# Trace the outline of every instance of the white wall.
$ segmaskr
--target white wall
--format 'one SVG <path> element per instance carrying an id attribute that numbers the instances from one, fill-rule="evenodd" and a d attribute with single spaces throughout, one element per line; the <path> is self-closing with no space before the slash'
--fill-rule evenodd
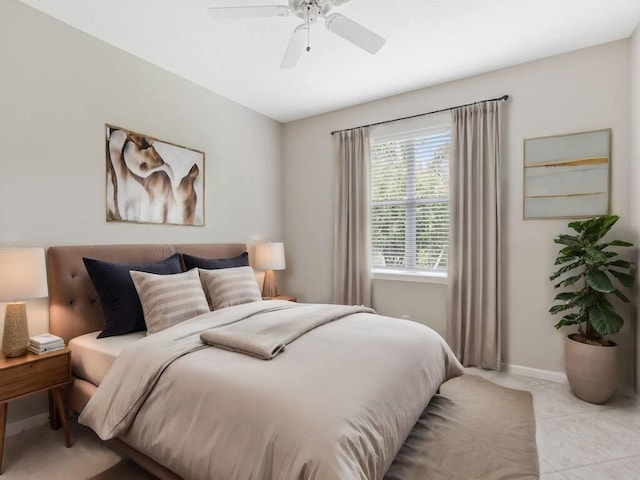
<path id="1" fill-rule="evenodd" d="M 123 243 L 254 242 L 260 240 L 280 240 L 282 236 L 282 199 L 280 191 L 282 128 L 280 124 L 72 28 L 14 0 L 1 0 L 0 5 L 0 241 L 0 246 L 45 246 L 65 244 Z M 110 123 L 205 152 L 205 227 L 156 226 L 105 222 L 105 123 Z M 46 330 L 48 325 L 47 304 L 45 300 L 28 303 L 32 335 Z M 9 409 L 9 422 L 42 410 L 45 402 L 11 402 Z M 0 317 L 4 319 L 4 305 L 0 305 Z"/>
<path id="2" fill-rule="evenodd" d="M 631 212 L 630 218 L 635 237 L 636 246 L 640 243 L 640 190 L 638 186 L 640 182 L 640 24 L 631 37 L 630 60 L 630 132 L 633 132 L 630 136 L 630 190 Z M 640 287 L 636 286 L 635 334 L 636 338 L 636 384 L 636 391 L 640 393 L 640 329 L 638 325 L 640 318 L 640 311 L 637 307 L 640 302 Z M 636 263 L 640 256 L 636 254 Z M 636 278 L 640 276 L 637 271 Z M 638 252 L 638 246 L 635 251 Z"/>
<path id="3" fill-rule="evenodd" d="M 504 296 L 503 361 L 510 364 L 557 372 L 563 371 L 562 336 L 553 327 L 556 321 L 548 312 L 554 293 L 548 277 L 552 272 L 557 249 L 553 241 L 555 235 L 565 230 L 566 220 L 522 221 L 523 138 L 607 128 L 612 128 L 612 148 L 611 211 L 623 217 L 615 233 L 624 238 L 629 232 L 629 40 L 624 40 L 473 77 L 286 124 L 284 128 L 284 220 L 287 250 L 286 290 L 306 301 L 331 301 L 332 286 L 334 177 L 331 131 L 419 113 L 507 94 L 512 97 L 505 109 L 503 154 Z M 444 285 L 381 281 L 374 281 L 374 306 L 380 313 L 396 316 L 408 315 L 443 332 L 446 324 Z M 624 353 L 622 380 L 630 385 L 632 372 L 628 367 L 634 351 L 633 340 L 623 331 L 620 337 Z M 622 309 L 623 315 L 630 321 L 627 309 Z"/>

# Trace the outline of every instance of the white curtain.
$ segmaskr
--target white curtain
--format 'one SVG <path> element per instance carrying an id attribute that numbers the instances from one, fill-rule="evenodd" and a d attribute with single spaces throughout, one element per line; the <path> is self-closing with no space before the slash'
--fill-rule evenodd
<path id="1" fill-rule="evenodd" d="M 334 241 L 334 303 L 371 306 L 370 230 L 370 150 L 369 129 L 365 127 L 334 133 L 335 155 L 337 162 L 336 206 Z"/>
<path id="2" fill-rule="evenodd" d="M 499 369 L 501 358 L 501 320 L 500 179 L 500 133 L 501 101 L 490 101 L 452 110 L 454 119 L 450 172 L 451 218 L 448 275 L 448 340 L 454 352 L 465 366 L 477 366 L 490 369 Z"/>

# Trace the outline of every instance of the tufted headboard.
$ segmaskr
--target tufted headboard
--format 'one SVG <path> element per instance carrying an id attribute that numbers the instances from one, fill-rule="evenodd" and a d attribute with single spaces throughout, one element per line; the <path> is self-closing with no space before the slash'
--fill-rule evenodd
<path id="1" fill-rule="evenodd" d="M 104 245 L 82 246 L 68 246 L 50 247 L 47 254 L 50 307 L 50 315 L 49 326 L 50 332 L 63 338 L 65 343 L 77 336 L 104 328 L 104 317 L 97 295 L 81 257 L 87 257 L 117 263 L 149 263 L 161 260 L 177 252 L 185 253 L 206 258 L 225 258 L 237 256 L 248 250 L 244 243 L 233 244 L 176 244 Z"/>

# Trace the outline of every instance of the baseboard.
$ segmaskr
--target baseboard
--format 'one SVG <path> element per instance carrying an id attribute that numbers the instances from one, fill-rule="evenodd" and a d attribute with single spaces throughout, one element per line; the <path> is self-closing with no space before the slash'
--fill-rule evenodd
<path id="1" fill-rule="evenodd" d="M 513 374 L 559 383 L 567 383 L 567 378 L 565 372 L 559 372 L 539 369 L 517 365 L 503 363 L 501 369 L 502 371 Z"/>
<path id="2" fill-rule="evenodd" d="M 24 432 L 23 431 L 31 429 L 48 423 L 49 419 L 49 413 L 44 413 L 36 415 L 14 422 L 6 424 L 5 437 L 17 434 Z"/>

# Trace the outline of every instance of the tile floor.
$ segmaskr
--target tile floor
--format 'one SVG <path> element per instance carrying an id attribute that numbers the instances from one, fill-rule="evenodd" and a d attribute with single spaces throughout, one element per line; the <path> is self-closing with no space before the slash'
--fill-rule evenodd
<path id="1" fill-rule="evenodd" d="M 583 402 L 572 395 L 567 384 L 561 384 L 510 374 L 470 368 L 466 370 L 470 373 L 480 375 L 503 386 L 531 391 L 533 398 L 537 432 L 537 442 L 540 465 L 541 480 L 640 480 L 640 402 L 637 398 L 618 395 L 607 404 L 601 406 Z"/>
<path id="2" fill-rule="evenodd" d="M 604 406 L 593 405 L 577 399 L 569 392 L 569 386 L 506 373 L 468 369 L 469 373 L 480 375 L 503 386 L 531 391 L 533 397 L 537 428 L 537 440 L 540 462 L 541 480 L 640 480 L 640 401 L 620 395 Z M 2 480 L 21 480 L 45 477 L 54 480 L 152 480 L 152 477 L 130 462 L 122 459 L 98 440 L 92 431 L 71 422 L 73 448 L 65 449 L 61 431 L 54 432 L 45 425 L 7 438 L 5 447 Z"/>

